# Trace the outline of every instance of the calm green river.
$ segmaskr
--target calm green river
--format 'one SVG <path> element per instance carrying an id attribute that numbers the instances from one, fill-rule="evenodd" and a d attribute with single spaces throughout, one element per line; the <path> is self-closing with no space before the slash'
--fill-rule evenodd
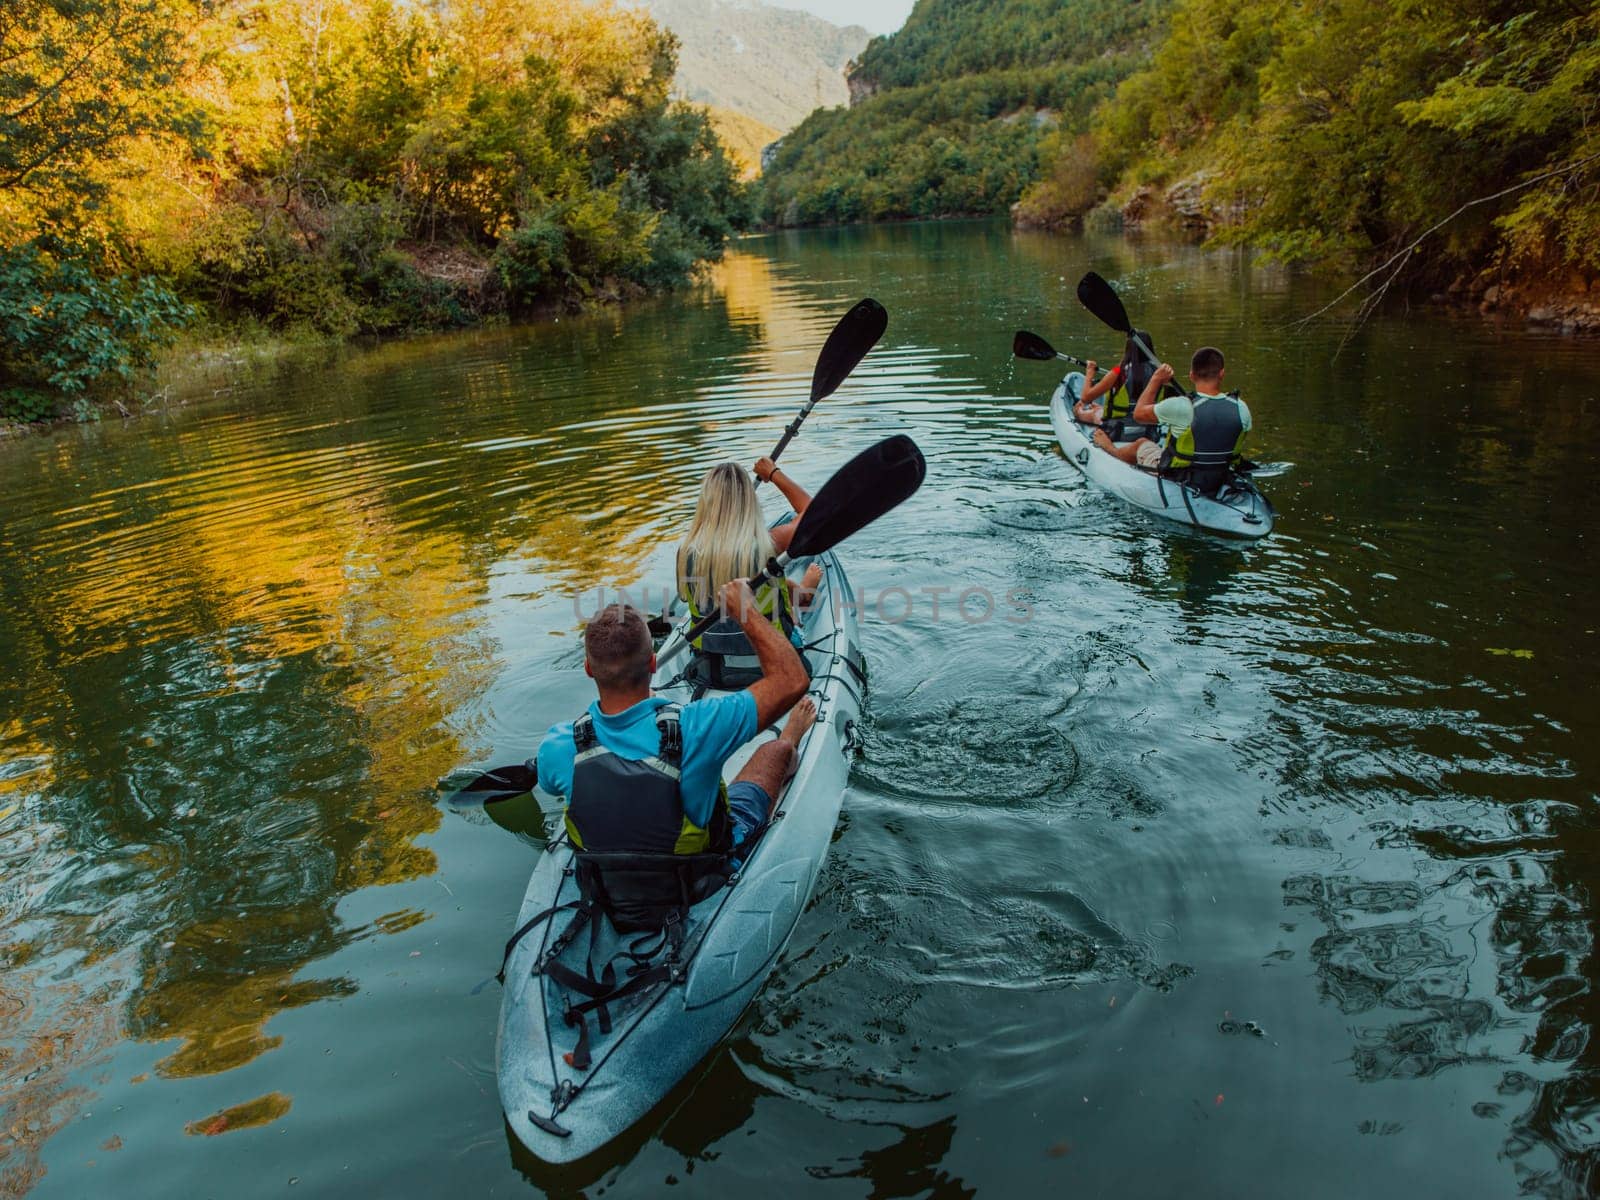
<path id="1" fill-rule="evenodd" d="M 341 352 L 196 384 L 156 414 L 0 443 L 0 1197 L 662 1195 L 885 1197 L 990 1195 L 1582 1196 L 1600 1190 L 1600 803 L 1600 565 L 1600 345 L 1395 308 L 1360 329 L 1295 322 L 1334 295 L 1328 284 L 1187 247 L 1016 234 L 988 223 L 803 233 L 746 241 L 699 291 L 581 319 Z M 842 561 L 871 607 L 861 629 L 872 682 L 865 739 L 819 888 L 775 974 L 731 1038 L 656 1115 L 593 1162 L 553 1172 L 519 1150 L 495 1093 L 496 968 L 539 846 L 535 812 L 450 810 L 438 782 L 468 767 L 522 759 L 573 701 L 544 684 L 581 662 L 579 619 L 598 586 L 664 587 L 704 469 L 767 452 L 804 396 L 817 349 L 838 314 L 864 294 L 888 306 L 889 333 L 842 390 L 817 408 L 783 465 L 812 486 L 874 439 L 909 431 L 930 463 L 922 492 L 844 547 Z M 1216 541 L 1158 522 L 1090 490 L 1054 447 L 1045 402 L 1058 372 L 1008 357 L 1015 327 L 1109 363 L 1121 344 L 1075 303 L 1072 285 L 1091 267 L 1108 277 L 1174 363 L 1215 342 L 1255 414 L 1254 457 L 1288 466 L 1262 485 L 1281 513 L 1277 532 L 1255 546 Z M 969 587 L 1026 599 L 1028 621 L 957 615 L 947 598 Z"/>

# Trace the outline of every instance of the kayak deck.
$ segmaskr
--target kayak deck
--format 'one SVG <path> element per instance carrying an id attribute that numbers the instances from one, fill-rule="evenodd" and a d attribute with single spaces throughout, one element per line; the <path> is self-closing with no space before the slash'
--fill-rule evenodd
<path id="1" fill-rule="evenodd" d="M 1248 480 L 1235 476 L 1213 496 L 1206 496 L 1193 487 L 1123 461 L 1093 443 L 1094 426 L 1078 422 L 1073 411 L 1085 380 L 1080 372 L 1069 373 L 1054 390 L 1050 404 L 1052 425 L 1068 461 L 1098 487 L 1156 516 L 1211 533 L 1243 539 L 1257 539 L 1272 532 L 1277 514 L 1265 496 Z"/>
<path id="2" fill-rule="evenodd" d="M 566 911 L 542 923 L 516 944 L 506 964 L 497 1050 L 501 1102 L 518 1139 L 545 1162 L 572 1162 L 595 1151 L 634 1125 L 726 1036 L 773 968 L 812 892 L 838 818 L 865 691 L 864 666 L 857 643 L 854 595 L 840 565 L 832 553 L 818 556 L 825 574 L 802 626 L 818 719 L 800 746 L 796 768 L 779 799 L 774 819 L 731 883 L 691 908 L 685 924 L 679 978 L 647 987 L 608 1005 L 609 1031 L 588 1014 L 590 1066 L 580 1071 L 566 1057 L 576 1046 L 578 1032 L 563 1021 L 568 999 L 581 1000 L 535 968 L 572 918 Z M 517 918 L 517 928 L 546 909 L 579 899 L 571 849 L 562 835 L 539 857 Z M 592 949 L 588 923 L 555 958 L 582 976 L 589 959 L 597 970 L 628 948 L 657 942 L 656 935 L 620 935 L 602 919 Z M 655 694 L 686 704 L 696 697 L 693 686 L 682 678 L 683 654 L 656 680 Z M 740 749 L 723 768 L 730 783 L 751 754 L 777 732 L 767 728 Z M 662 648 L 663 655 L 683 637 L 680 626 Z"/>

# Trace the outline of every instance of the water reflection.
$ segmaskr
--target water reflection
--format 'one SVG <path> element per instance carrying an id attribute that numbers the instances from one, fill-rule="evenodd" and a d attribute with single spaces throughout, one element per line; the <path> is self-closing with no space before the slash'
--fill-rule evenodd
<path id="1" fill-rule="evenodd" d="M 1372 1195 L 1414 1192 L 1415 1154 L 1429 1154 L 1432 1183 L 1579 1195 L 1595 1188 L 1593 677 L 1599 655 L 1586 606 L 1599 534 L 1574 482 L 1594 475 L 1600 432 L 1593 350 L 1414 315 L 1344 330 L 1292 327 L 1323 286 L 1282 270 L 1247 267 L 1237 254 L 943 224 L 751 239 L 695 294 L 538 328 L 421 340 L 269 367 L 217 400 L 196 400 L 128 429 L 106 426 L 0 448 L 0 1191 L 94 1195 L 114 1153 L 120 1169 L 166 1192 L 489 1190 L 520 1181 L 507 1171 L 507 1136 L 493 1094 L 491 971 L 543 829 L 531 800 L 442 822 L 433 783 L 465 765 L 517 757 L 576 700 L 551 682 L 577 663 L 570 592 L 660 582 L 706 463 L 768 448 L 806 391 L 816 347 L 840 310 L 871 293 L 890 309 L 885 343 L 809 423 L 793 469 L 809 483 L 871 439 L 909 430 L 929 455 L 929 480 L 915 507 L 861 533 L 847 565 L 859 590 L 977 584 L 1032 615 L 1021 623 L 869 619 L 872 702 L 843 820 L 814 901 L 773 980 L 726 1051 L 581 1174 L 511 1160 L 541 1192 L 645 1195 L 693 1185 L 879 1194 L 1175 1192 L 1200 1178 L 1313 1192 L 1339 1168 Z M 1053 450 L 1043 397 L 1050 381 L 1011 363 L 1008 334 L 1033 325 L 1073 353 L 1116 354 L 1070 295 L 1093 266 L 1114 280 L 1172 358 L 1201 341 L 1222 343 L 1260 424 L 1260 454 L 1297 464 L 1271 484 L 1280 530 L 1262 545 L 1231 547 L 1158 526 L 1088 489 Z M 1220 1038 L 1229 1010 L 1269 1039 Z"/>
<path id="2" fill-rule="evenodd" d="M 7 1194 L 24 1192 L 43 1175 L 39 1149 L 94 1093 L 82 1080 L 123 1036 L 162 1045 L 155 1075 L 174 1080 L 238 1070 L 284 1042 L 267 1027 L 281 1013 L 358 992 L 354 978 L 302 974 L 308 965 L 362 939 L 412 928 L 429 914 L 405 909 L 359 925 L 338 916 L 342 896 L 433 872 L 435 853 L 420 843 L 440 825 L 432 784 L 470 756 L 471 717 L 496 653 L 479 612 L 496 558 L 512 550 L 556 577 L 627 579 L 637 526 L 626 508 L 575 516 L 624 478 L 668 477 L 673 438 L 636 437 L 626 452 L 574 473 L 565 465 L 618 403 L 586 381 L 616 363 L 617 316 L 578 326 L 565 337 L 564 370 L 531 397 L 495 342 L 442 372 L 417 343 L 344 361 L 345 387 L 290 394 L 286 411 L 252 420 L 178 412 L 170 435 L 46 442 L 11 478 L 22 494 L 0 542 L 0 697 L 6 713 L 0 829 L 7 934 L 0 991 L 8 1016 L 0 1049 Z M 748 308 L 738 328 L 714 309 L 629 352 L 629 376 L 711 341 L 745 346 L 761 327 Z M 173 1114 L 208 1135 L 274 1121 L 290 1109 L 289 1096 L 241 1114 Z M 538 410 L 553 454 L 500 453 L 528 424 L 505 405 Z M 446 404 L 397 411 L 389 398 L 398 379 L 413 387 L 448 381 Z M 459 444 L 464 430 L 498 437 L 489 451 Z"/>

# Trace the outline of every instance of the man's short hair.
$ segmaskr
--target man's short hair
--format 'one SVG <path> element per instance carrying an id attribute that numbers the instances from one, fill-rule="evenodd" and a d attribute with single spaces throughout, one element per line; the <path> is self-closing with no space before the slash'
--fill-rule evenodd
<path id="1" fill-rule="evenodd" d="M 653 645 L 645 617 L 637 608 L 621 603 L 614 603 L 601 610 L 586 626 L 584 636 L 585 650 L 590 672 L 598 685 L 607 688 L 636 687 L 649 682 Z"/>
<path id="2" fill-rule="evenodd" d="M 1190 371 L 1192 375 L 1199 378 L 1215 378 L 1223 371 L 1225 364 L 1224 356 L 1219 349 L 1207 346 L 1197 349 L 1192 356 Z"/>

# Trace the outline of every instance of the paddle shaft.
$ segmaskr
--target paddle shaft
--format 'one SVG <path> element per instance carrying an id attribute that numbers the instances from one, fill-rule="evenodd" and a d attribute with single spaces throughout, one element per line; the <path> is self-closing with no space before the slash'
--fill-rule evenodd
<path id="1" fill-rule="evenodd" d="M 769 457 L 775 463 L 783 451 L 798 433 L 803 423 L 821 397 L 814 397 L 807 402 L 788 426 Z M 756 487 L 764 481 L 756 480 Z"/>
<path id="2" fill-rule="evenodd" d="M 887 313 L 881 304 L 866 297 L 850 309 L 831 330 L 819 354 L 813 374 L 809 399 L 786 429 L 769 457 L 774 463 L 797 433 L 819 400 L 833 393 L 879 340 L 887 326 Z"/>

